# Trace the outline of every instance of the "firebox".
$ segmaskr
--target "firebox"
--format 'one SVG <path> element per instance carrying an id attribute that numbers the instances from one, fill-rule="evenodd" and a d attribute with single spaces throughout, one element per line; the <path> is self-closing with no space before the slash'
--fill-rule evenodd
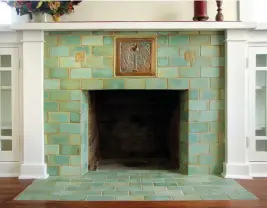
<path id="1" fill-rule="evenodd" d="M 102 90 L 100 91 L 89 91 L 89 112 L 89 141 L 89 170 L 115 168 L 162 169 L 179 169 L 179 91 L 173 90 L 166 91 L 158 90 Z"/>

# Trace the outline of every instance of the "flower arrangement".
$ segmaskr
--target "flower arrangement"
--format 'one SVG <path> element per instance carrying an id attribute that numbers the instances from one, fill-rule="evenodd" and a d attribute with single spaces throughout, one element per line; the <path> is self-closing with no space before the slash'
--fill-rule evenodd
<path id="1" fill-rule="evenodd" d="M 22 16 L 23 15 L 27 14 L 31 17 L 29 18 L 32 19 L 32 14 L 35 13 L 39 13 L 48 14 L 52 16 L 54 21 L 58 21 L 60 20 L 60 16 L 62 16 L 66 14 L 70 14 L 74 12 L 74 6 L 79 4 L 82 1 L 30 1 L 19 0 L 15 1 L 5 1 L 9 6 L 15 8 L 18 15 Z"/>

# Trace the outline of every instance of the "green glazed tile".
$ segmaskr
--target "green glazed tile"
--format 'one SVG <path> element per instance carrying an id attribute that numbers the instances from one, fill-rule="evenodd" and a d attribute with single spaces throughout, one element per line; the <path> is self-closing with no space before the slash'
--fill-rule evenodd
<path id="1" fill-rule="evenodd" d="M 154 196 L 155 194 L 155 192 L 153 191 L 130 191 L 130 194 L 128 195 L 133 196 Z"/>
<path id="2" fill-rule="evenodd" d="M 82 89 L 92 90 L 103 89 L 103 80 L 99 80 L 95 79 L 96 80 L 91 79 L 93 80 L 82 80 L 81 86 L 82 84 Z"/>
<path id="3" fill-rule="evenodd" d="M 59 67 L 59 59 L 56 57 L 53 57 L 49 58 L 45 58 L 44 61 L 44 68 L 55 68 Z"/>
<path id="4" fill-rule="evenodd" d="M 144 79 L 125 79 L 125 84 L 124 88 L 127 89 L 145 89 L 146 87 L 146 80 Z"/>
<path id="5" fill-rule="evenodd" d="M 60 89 L 67 90 L 77 90 L 81 88 L 80 80 L 64 80 L 66 79 L 60 81 Z"/>
<path id="6" fill-rule="evenodd" d="M 168 36 L 166 36 L 160 35 L 162 36 L 157 36 L 157 44 L 160 45 L 167 45 L 168 43 Z"/>
<path id="7" fill-rule="evenodd" d="M 58 41 L 60 46 L 61 45 L 80 45 L 81 43 L 81 37 L 79 36 L 75 36 L 72 35 L 68 36 L 59 36 Z"/>
<path id="8" fill-rule="evenodd" d="M 220 77 L 220 68 L 218 67 L 202 67 L 201 70 L 201 77 Z"/>
<path id="9" fill-rule="evenodd" d="M 210 88 L 215 89 L 223 89 L 225 85 L 225 79 L 223 78 L 210 78 Z"/>
<path id="10" fill-rule="evenodd" d="M 173 196 L 172 198 L 173 200 L 182 201 L 193 201 L 198 200 L 196 201 L 201 200 L 202 200 L 200 196 L 198 195 L 190 195 L 186 196 Z"/>
<path id="11" fill-rule="evenodd" d="M 70 157 L 70 165 L 76 166 L 81 164 L 81 157 L 79 156 L 73 155 L 71 156 Z"/>
<path id="12" fill-rule="evenodd" d="M 146 82 L 146 88 L 149 89 L 167 89 L 167 80 L 165 79 L 156 78 L 154 79 L 147 79 Z"/>
<path id="13" fill-rule="evenodd" d="M 114 38 L 113 37 L 105 36 L 103 38 L 104 45 L 113 45 L 113 40 Z"/>
<path id="14" fill-rule="evenodd" d="M 169 66 L 189 66 L 190 63 L 183 58 L 185 57 L 181 57 L 175 56 L 174 57 L 170 57 L 169 60 Z"/>
<path id="15" fill-rule="evenodd" d="M 60 172 L 62 176 L 69 176 L 80 175 L 80 166 L 60 166 Z"/>
<path id="16" fill-rule="evenodd" d="M 82 39 L 82 45 L 90 45 L 92 46 L 103 45 L 103 37 L 101 36 L 83 36 Z"/>
<path id="17" fill-rule="evenodd" d="M 188 101 L 189 109 L 190 110 L 208 110 L 209 108 L 209 102 L 205 100 L 190 100 Z"/>
<path id="18" fill-rule="evenodd" d="M 206 78 L 193 78 L 191 79 L 190 80 L 190 89 L 205 89 L 210 88 L 210 79 Z"/>
<path id="19" fill-rule="evenodd" d="M 49 48 L 50 52 L 50 56 L 60 57 L 65 56 L 69 56 L 69 48 L 66 46 L 54 46 Z"/>
<path id="20" fill-rule="evenodd" d="M 104 89 L 124 89 L 124 80 L 120 79 L 106 79 L 103 81 L 103 85 Z"/>
<path id="21" fill-rule="evenodd" d="M 117 201 L 143 201 L 144 200 L 144 196 L 116 196 L 115 199 Z"/>
<path id="22" fill-rule="evenodd" d="M 144 196 L 144 200 L 151 201 L 163 201 L 172 200 L 171 196 Z"/>
<path id="23" fill-rule="evenodd" d="M 64 201 L 85 201 L 87 197 L 88 196 L 78 195 L 63 195 L 65 196 L 61 196 L 60 195 L 59 200 Z"/>
<path id="24" fill-rule="evenodd" d="M 197 122 L 193 123 L 188 123 L 189 131 L 189 133 L 204 133 L 208 132 L 208 123 L 200 122 L 197 123 Z"/>
<path id="25" fill-rule="evenodd" d="M 72 123 L 76 123 L 80 122 L 80 113 L 76 112 L 71 112 L 70 115 L 70 122 Z"/>
<path id="26" fill-rule="evenodd" d="M 225 40 L 225 36 L 223 35 L 212 35 L 211 38 L 211 44 L 214 45 L 223 45 Z"/>
<path id="27" fill-rule="evenodd" d="M 60 105 L 60 111 L 66 112 L 77 111 L 75 112 L 80 111 L 81 107 L 81 106 L 80 102 L 61 102 Z"/>
<path id="28" fill-rule="evenodd" d="M 165 57 L 172 56 L 174 57 L 179 55 L 179 51 L 178 47 L 168 46 L 161 46 L 157 49 L 157 53 L 158 57 Z"/>
<path id="29" fill-rule="evenodd" d="M 188 89 L 189 87 L 189 80 L 187 79 L 168 79 L 168 89 Z"/>
<path id="30" fill-rule="evenodd" d="M 80 153 L 80 146 L 76 145 L 61 145 L 60 148 L 60 154 L 67 155 L 79 155 Z"/>
<path id="31" fill-rule="evenodd" d="M 49 113 L 49 122 L 68 122 L 70 121 L 69 114 L 70 113 L 68 113 L 53 112 Z"/>
<path id="32" fill-rule="evenodd" d="M 44 36 L 45 44 L 46 45 L 50 45 L 48 46 L 52 45 L 56 45 L 57 43 L 58 37 L 56 36 L 52 36 L 46 35 Z"/>
<path id="33" fill-rule="evenodd" d="M 201 46 L 201 56 L 212 56 L 216 57 L 220 55 L 220 47 L 218 46 Z"/>
<path id="34" fill-rule="evenodd" d="M 69 158 L 70 160 L 69 156 L 61 155 L 49 155 L 48 160 L 48 165 L 69 165 Z"/>
<path id="35" fill-rule="evenodd" d="M 129 195 L 129 191 L 103 191 L 103 196 L 128 196 Z"/>
<path id="36" fill-rule="evenodd" d="M 45 145 L 45 154 L 59 154 L 59 146 L 57 145 Z"/>
<path id="37" fill-rule="evenodd" d="M 60 123 L 60 133 L 65 133 L 76 134 L 80 133 L 81 129 L 80 130 L 81 125 L 79 123 L 75 124 L 77 123 Z"/>
<path id="38" fill-rule="evenodd" d="M 223 57 L 212 57 L 211 62 L 213 67 L 224 66 L 225 66 L 225 58 Z"/>
<path id="39" fill-rule="evenodd" d="M 185 45 L 189 44 L 189 36 L 177 35 L 172 35 L 174 36 L 169 36 L 169 45 Z"/>
<path id="40" fill-rule="evenodd" d="M 199 45 L 197 46 L 202 45 L 206 45 L 210 44 L 211 40 L 211 37 L 207 35 L 198 35 L 196 36 L 190 36 L 190 45 Z"/>
<path id="41" fill-rule="evenodd" d="M 79 68 L 81 67 L 81 63 L 80 62 L 76 62 L 75 58 L 73 57 L 60 57 L 59 60 L 59 65 L 60 67 L 73 68 L 71 67 Z"/>
<path id="42" fill-rule="evenodd" d="M 93 69 L 92 73 L 92 77 L 95 78 L 109 78 L 113 77 L 113 70 L 111 69 Z"/>
<path id="43" fill-rule="evenodd" d="M 223 100 L 211 100 L 210 103 L 210 110 L 224 110 L 225 108 L 225 101 Z"/>
<path id="44" fill-rule="evenodd" d="M 113 47 L 107 46 L 93 46 L 93 50 L 92 52 L 93 56 L 113 56 Z"/>
<path id="45" fill-rule="evenodd" d="M 45 123 L 44 126 L 44 132 L 47 133 L 59 133 L 59 124 L 57 123 Z"/>
<path id="46" fill-rule="evenodd" d="M 169 61 L 168 57 L 158 57 L 157 60 L 157 66 L 160 67 L 165 67 L 169 65 Z"/>
<path id="47" fill-rule="evenodd" d="M 50 78 L 55 79 L 67 79 L 68 77 L 68 68 L 51 68 L 50 71 Z"/>
<path id="48" fill-rule="evenodd" d="M 113 196 L 87 196 L 86 201 L 114 201 L 115 199 L 115 197 Z"/>
<path id="49" fill-rule="evenodd" d="M 189 112 L 189 121 L 196 122 L 203 122 L 214 121 L 218 121 L 219 119 L 219 115 L 218 111 L 193 111 Z"/>
<path id="50" fill-rule="evenodd" d="M 184 78 L 196 77 L 200 77 L 200 68 L 198 67 L 192 67 L 194 68 L 188 67 L 180 67 L 179 70 L 179 77 Z"/>
<path id="51" fill-rule="evenodd" d="M 60 81 L 56 79 L 45 79 L 44 82 L 44 89 L 59 89 Z"/>
<path id="52" fill-rule="evenodd" d="M 70 92 L 68 91 L 59 90 L 55 91 L 50 91 L 50 100 L 53 101 L 66 101 L 70 100 Z"/>
<path id="53" fill-rule="evenodd" d="M 59 170 L 58 166 L 49 166 L 48 164 L 47 170 L 47 174 L 48 172 L 49 176 L 54 176 L 59 175 Z"/>
<path id="54" fill-rule="evenodd" d="M 158 70 L 158 77 L 166 78 L 171 77 L 178 77 L 178 68 L 176 67 L 159 67 Z"/>
<path id="55" fill-rule="evenodd" d="M 70 51 L 70 55 L 75 57 L 76 53 L 79 52 L 85 52 L 87 56 L 91 55 L 91 47 L 87 46 L 71 46 L 69 47 Z"/>

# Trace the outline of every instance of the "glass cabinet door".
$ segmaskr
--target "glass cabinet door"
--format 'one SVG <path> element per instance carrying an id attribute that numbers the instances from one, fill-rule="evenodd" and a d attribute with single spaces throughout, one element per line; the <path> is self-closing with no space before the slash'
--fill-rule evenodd
<path id="1" fill-rule="evenodd" d="M 251 150 L 250 159 L 252 161 L 267 161 L 267 93 L 266 89 L 267 85 L 267 47 L 254 47 L 250 49 L 250 64 L 249 71 L 250 69 L 249 82 L 249 88 L 250 93 L 249 102 L 249 108 L 251 112 L 249 117 L 250 139 L 250 146 Z"/>
<path id="2" fill-rule="evenodd" d="M 18 94 L 17 90 L 18 82 L 17 74 L 18 68 L 18 50 L 15 48 L 0 48 L 0 162 L 13 161 L 19 161 L 19 148 L 17 128 L 18 119 L 16 111 L 18 107 L 17 100 Z"/>

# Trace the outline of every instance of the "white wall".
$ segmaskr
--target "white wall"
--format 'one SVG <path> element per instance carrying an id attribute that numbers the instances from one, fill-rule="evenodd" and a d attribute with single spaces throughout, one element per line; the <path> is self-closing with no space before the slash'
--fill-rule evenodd
<path id="1" fill-rule="evenodd" d="M 250 21 L 257 22 L 267 22 L 267 11 L 266 13 L 267 5 L 267 1 L 265 0 L 251 0 L 249 7 L 250 7 L 252 15 L 251 14 Z"/>
<path id="2" fill-rule="evenodd" d="M 97 1 L 85 1 L 79 4 L 75 9 L 75 13 L 71 15 L 62 16 L 61 21 L 191 21 L 193 17 L 193 0 L 161 1 L 145 1 L 135 0 L 107 1 L 99 0 Z M 225 17 L 225 21 L 233 21 L 237 20 L 237 2 L 235 0 L 231 1 L 223 1 L 223 13 Z M 214 0 L 208 0 L 208 14 L 210 17 L 210 21 L 214 21 L 217 12 L 216 1 Z"/>

